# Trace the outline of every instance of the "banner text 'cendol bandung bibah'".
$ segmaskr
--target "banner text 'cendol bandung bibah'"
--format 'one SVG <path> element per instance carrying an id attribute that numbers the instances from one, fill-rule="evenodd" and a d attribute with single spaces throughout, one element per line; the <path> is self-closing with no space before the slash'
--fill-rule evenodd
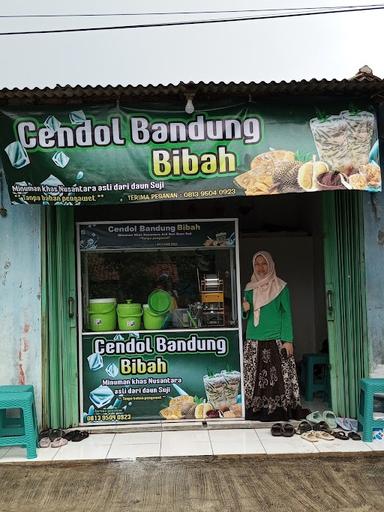
<path id="1" fill-rule="evenodd" d="M 331 190 L 382 190 L 375 114 L 366 106 L 349 106 L 332 103 L 317 105 L 280 105 L 250 103 L 198 111 L 192 115 L 166 108 L 133 109 L 122 106 L 88 106 L 81 110 L 56 108 L 34 111 L 1 111 L 0 116 L 0 153 L 12 201 L 16 203 L 55 205 L 107 204 L 263 195 Z"/>

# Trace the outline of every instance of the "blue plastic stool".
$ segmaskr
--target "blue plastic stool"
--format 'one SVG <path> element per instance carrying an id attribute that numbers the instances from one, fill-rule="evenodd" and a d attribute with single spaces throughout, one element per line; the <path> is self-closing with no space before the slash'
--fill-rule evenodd
<path id="1" fill-rule="evenodd" d="M 378 393 L 384 393 L 384 379 L 374 378 L 366 378 L 360 380 L 360 401 L 358 418 L 359 428 L 363 433 L 363 441 L 368 442 L 372 442 L 373 434 L 373 430 L 376 428 L 384 428 L 384 420 L 376 420 L 373 418 L 374 406 L 374 395 Z"/>
<path id="2" fill-rule="evenodd" d="M 0 410 L 0 436 L 5 435 L 9 432 L 13 433 L 16 435 L 20 435 L 24 434 L 24 424 L 22 416 L 22 412 L 20 409 L 20 417 L 7 417 L 7 411 L 3 409 L 4 410 Z M 0 393 L 27 392 L 31 392 L 33 396 L 33 408 L 34 420 L 36 428 L 36 437 L 38 437 L 38 426 L 36 409 L 36 405 L 33 385 L 0 385 Z"/>
<path id="3" fill-rule="evenodd" d="M 37 430 L 37 426 L 35 421 L 34 406 L 34 397 L 32 393 L 27 391 L 22 391 L 18 392 L 0 392 L 0 410 L 13 409 L 22 409 L 23 427 L 23 434 L 19 434 L 19 427 L 16 427 L 13 432 L 9 432 L 0 436 L 0 447 L 21 445 L 27 447 L 27 458 L 32 459 L 37 457 L 37 453 L 36 448 L 38 439 L 36 434 Z"/>
<path id="4" fill-rule="evenodd" d="M 323 392 L 327 398 L 329 395 L 329 356 L 326 354 L 303 354 L 303 373 L 305 393 L 305 401 L 312 401 L 315 392 Z M 322 379 L 315 379 L 314 370 L 316 366 L 324 366 L 324 374 Z"/>

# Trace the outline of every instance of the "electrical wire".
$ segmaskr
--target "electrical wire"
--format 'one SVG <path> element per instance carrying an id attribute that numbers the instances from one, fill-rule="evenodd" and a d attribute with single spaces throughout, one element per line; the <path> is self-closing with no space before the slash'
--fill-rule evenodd
<path id="1" fill-rule="evenodd" d="M 383 3 L 379 4 L 371 4 L 326 6 L 286 8 L 274 8 L 252 9 L 228 10 L 215 10 L 193 11 L 142 12 L 104 13 L 63 14 L 31 14 L 9 15 L 0 15 L 0 19 L 36 18 L 71 18 L 94 17 L 111 17 L 134 16 L 168 16 L 185 15 L 208 14 L 227 14 L 250 13 L 273 12 L 299 12 L 324 11 L 344 9 L 350 9 L 384 7 Z"/>
<path id="2" fill-rule="evenodd" d="M 68 29 L 58 29 L 14 31 L 10 32 L 0 32 L 0 36 L 27 35 L 57 34 L 62 33 L 74 33 L 133 29 L 156 28 L 166 27 L 187 26 L 247 21 L 280 19 L 329 14 L 336 14 L 356 12 L 362 12 L 384 10 L 384 5 L 380 4 L 373 7 L 346 8 L 334 10 L 281 14 L 261 16 L 257 16 L 230 18 L 224 18 L 203 20 L 183 21 L 179 21 L 159 23 L 152 23 L 129 25 L 106 26 L 96 27 L 87 27 Z"/>

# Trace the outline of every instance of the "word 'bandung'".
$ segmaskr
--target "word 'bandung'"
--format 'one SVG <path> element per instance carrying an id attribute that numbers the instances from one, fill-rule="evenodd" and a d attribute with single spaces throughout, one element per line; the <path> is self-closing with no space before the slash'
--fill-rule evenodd
<path id="1" fill-rule="evenodd" d="M 245 144 L 253 144 L 260 141 L 261 135 L 260 122 L 258 118 L 248 118 L 243 120 L 233 119 L 223 119 L 207 120 L 204 115 L 198 115 L 194 121 L 188 122 L 157 122 L 151 123 L 146 117 L 132 117 L 130 121 L 131 127 L 131 138 L 134 143 L 139 144 L 145 144 L 151 142 L 161 144 L 169 142 L 173 143 L 178 142 L 214 140 L 243 140 Z"/>

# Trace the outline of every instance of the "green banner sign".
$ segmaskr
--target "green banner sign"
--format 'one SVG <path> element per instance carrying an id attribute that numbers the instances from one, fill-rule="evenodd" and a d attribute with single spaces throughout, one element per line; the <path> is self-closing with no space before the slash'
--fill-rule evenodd
<path id="1" fill-rule="evenodd" d="M 147 248 L 151 249 L 205 247 L 235 247 L 236 237 L 236 225 L 233 220 L 197 221 L 190 220 L 186 221 L 181 220 L 176 222 L 167 221 L 155 222 L 120 222 L 112 223 L 106 222 L 94 224 L 80 224 L 79 233 L 79 246 L 81 251 L 100 251 L 120 249 Z"/>
<path id="2" fill-rule="evenodd" d="M 249 103 L 218 108 L 211 107 L 188 116 L 184 111 L 156 107 L 143 109 L 120 106 L 88 106 L 78 110 L 59 108 L 29 111 L 1 111 L 0 116 L 0 153 L 12 201 L 16 203 L 59 205 L 105 204 L 265 195 L 293 192 L 307 192 L 342 189 L 381 191 L 381 182 L 375 114 L 369 108 L 336 104 L 306 105 L 280 105 Z"/>
<path id="3" fill-rule="evenodd" d="M 83 360 L 82 421 L 87 424 L 125 422 L 140 420 L 168 420 L 199 419 L 220 417 L 227 418 L 242 417 L 241 378 L 238 329 L 227 329 L 225 330 L 211 330 L 160 332 L 146 332 L 122 334 L 86 334 L 82 336 Z"/>

